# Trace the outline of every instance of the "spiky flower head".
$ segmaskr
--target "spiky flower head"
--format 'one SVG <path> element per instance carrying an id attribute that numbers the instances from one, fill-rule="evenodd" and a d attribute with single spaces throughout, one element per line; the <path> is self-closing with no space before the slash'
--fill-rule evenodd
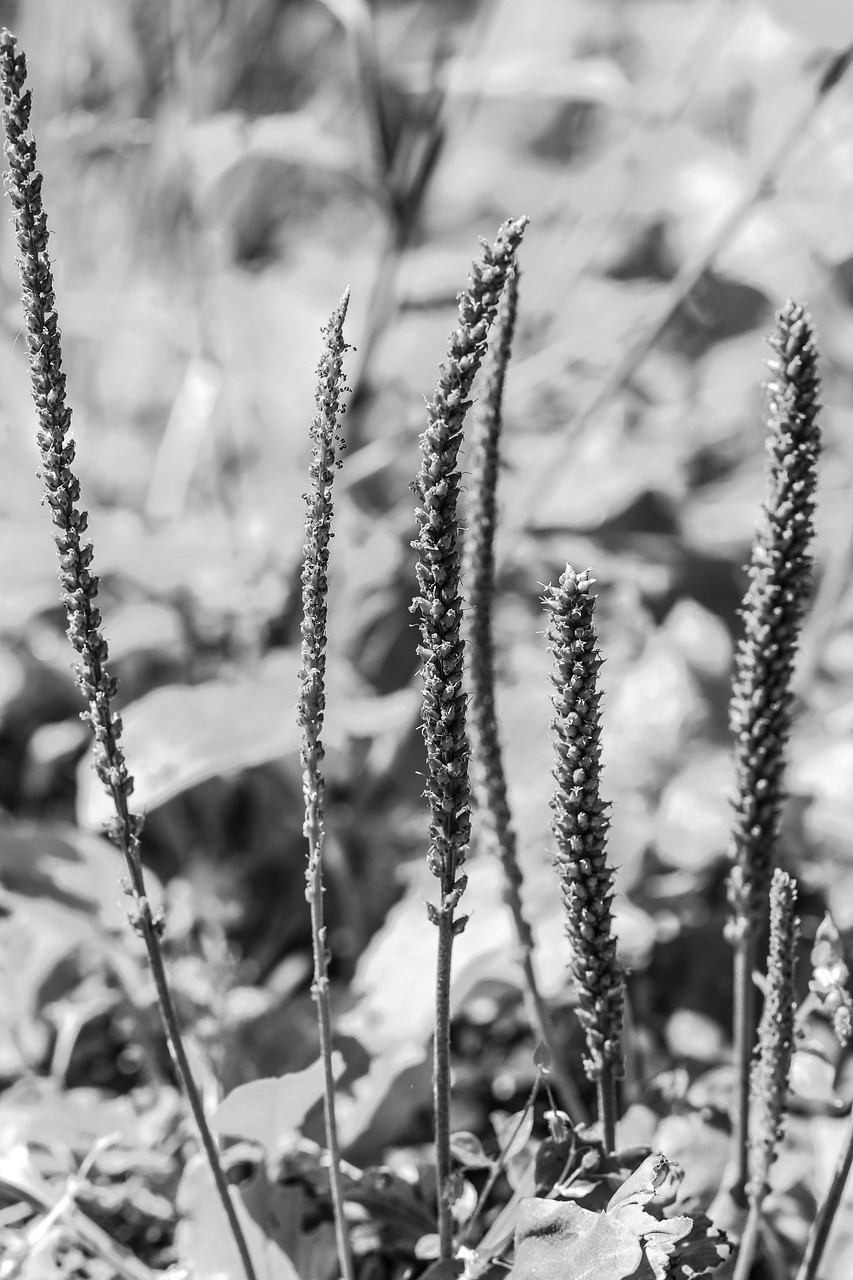
<path id="1" fill-rule="evenodd" d="M 774 872 L 770 892 L 770 937 L 763 1011 L 759 1025 L 757 1048 L 751 1075 L 751 1090 L 750 1195 L 760 1199 L 766 1190 L 771 1166 L 776 1157 L 778 1144 L 783 1135 L 787 1108 L 788 1079 L 794 1044 L 796 1002 L 794 984 L 799 923 L 796 913 L 797 894 L 796 883 L 788 874 L 777 868 Z"/>
<path id="2" fill-rule="evenodd" d="M 599 671 L 602 664 L 594 621 L 596 598 L 589 570 L 579 574 L 568 565 L 557 586 L 549 587 L 543 602 L 549 614 L 548 641 L 555 662 L 551 680 L 554 689 L 552 726 L 556 756 L 553 772 L 557 786 L 552 800 L 552 831 L 556 842 L 555 865 L 564 898 L 567 933 L 572 946 L 571 966 L 579 1002 L 578 1015 L 586 1033 L 587 1053 L 584 1064 L 589 1079 L 598 1080 L 606 1070 L 614 1077 L 623 1074 L 621 1038 L 624 999 L 623 978 L 618 960 L 612 920 L 613 872 L 606 862 L 606 843 L 609 826 L 608 805 L 600 796 L 601 746 Z"/>
<path id="3" fill-rule="evenodd" d="M 503 391 L 516 325 L 519 272 L 517 268 L 507 282 L 496 319 L 494 342 L 485 369 L 471 435 L 468 515 L 463 574 L 468 597 L 468 632 L 471 699 L 469 711 L 472 789 L 484 835 L 484 844 L 500 857 L 504 874 L 504 896 L 513 914 L 522 948 L 533 952 L 533 935 L 521 902 L 522 875 L 517 856 L 517 842 L 509 805 L 497 717 L 495 691 L 495 661 L 492 610 L 495 591 L 495 543 Z"/>
<path id="4" fill-rule="evenodd" d="M 324 753 L 321 737 L 324 719 L 327 630 L 328 565 L 333 513 L 332 487 L 335 470 L 340 464 L 339 454 L 345 446 L 340 430 L 340 418 L 345 409 L 340 400 L 347 388 L 343 368 L 343 360 L 349 348 L 343 337 L 343 328 L 349 301 L 347 290 L 323 331 L 324 349 L 317 372 L 316 411 L 311 425 L 312 455 L 310 470 L 311 489 L 306 495 L 306 537 L 301 578 L 303 610 L 298 721 L 303 729 L 302 745 L 303 787 L 306 809 L 306 829 L 311 820 L 310 815 L 322 812 L 323 780 L 319 769 Z"/>
<path id="5" fill-rule="evenodd" d="M 752 550 L 749 586 L 741 613 L 745 633 L 737 648 L 730 719 L 735 745 L 736 795 L 734 805 L 733 856 L 735 862 L 730 880 L 731 926 L 734 938 L 751 929 L 758 915 L 764 912 L 784 798 L 783 772 L 792 716 L 792 678 L 801 622 L 810 595 L 812 562 L 808 551 L 812 537 L 819 449 L 817 349 L 810 317 L 801 305 L 789 301 L 778 314 L 775 334 L 769 339 L 775 354 L 769 365 L 771 377 L 767 384 L 767 490 Z"/>
<path id="6" fill-rule="evenodd" d="M 139 847 L 142 820 L 128 811 L 128 798 L 133 786 L 119 741 L 122 728 L 120 716 L 110 710 L 117 686 L 107 671 L 108 650 L 96 601 L 99 582 L 90 568 L 94 549 L 83 537 L 88 527 L 88 513 L 80 508 L 80 484 L 72 469 L 76 448 L 70 435 L 71 411 L 67 404 L 52 266 L 48 252 L 48 225 L 42 199 L 42 176 L 36 167 L 36 145 L 30 134 L 31 93 L 25 89 L 26 61 L 10 31 L 0 31 L 0 84 L 3 96 L 4 148 L 9 167 L 5 175 L 6 188 L 14 210 L 31 385 L 39 424 L 38 436 L 44 499 L 51 512 L 70 641 L 77 653 L 76 680 L 88 705 L 82 717 L 90 724 L 95 737 L 94 762 L 98 776 L 113 798 L 117 816 L 108 830 L 126 856 L 137 902 L 159 929 L 162 917 L 152 914 L 144 892 Z"/>
<path id="7" fill-rule="evenodd" d="M 461 871 L 470 837 L 468 750 L 466 735 L 466 696 L 463 685 L 462 601 L 460 587 L 458 500 L 461 481 L 458 456 L 472 382 L 486 351 L 488 331 L 495 317 L 502 291 L 511 272 L 527 220 L 505 221 L 493 246 L 483 243 L 483 253 L 473 264 L 468 289 L 459 296 L 459 326 L 451 336 L 447 360 L 442 366 L 433 400 L 427 404 L 427 426 L 420 440 L 422 462 L 414 487 L 419 503 L 416 512 L 418 535 L 412 545 L 418 553 L 416 568 L 418 591 L 412 607 L 419 620 L 421 643 L 419 647 L 424 683 L 422 722 L 427 754 L 426 794 L 431 808 L 429 867 L 441 883 L 442 905 L 438 912 L 433 906 L 429 914 L 437 924 L 440 912 L 452 914 L 464 889 L 465 878 Z M 464 917 L 455 921 L 457 932 L 464 926 Z"/>

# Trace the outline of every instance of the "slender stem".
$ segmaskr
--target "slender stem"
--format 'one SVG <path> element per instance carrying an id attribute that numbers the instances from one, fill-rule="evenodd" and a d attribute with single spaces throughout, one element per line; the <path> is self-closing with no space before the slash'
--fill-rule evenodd
<path id="1" fill-rule="evenodd" d="M 450 996 L 454 931 L 452 918 L 446 913 L 439 920 L 436 974 L 434 1057 L 433 1086 L 435 1121 L 436 1169 L 440 1258 L 447 1259 L 453 1258 L 453 1223 L 450 1178 L 451 1171 L 450 1126 L 451 1071 L 450 1048 L 451 1013 Z"/>
<path id="2" fill-rule="evenodd" d="M 79 506 L 80 484 L 71 467 L 76 451 L 70 435 L 71 412 L 67 405 L 53 275 L 48 250 L 48 226 L 41 196 L 42 175 L 36 168 L 36 146 L 29 134 L 31 96 L 25 89 L 26 61 L 9 30 L 0 31 L 0 80 L 3 96 L 3 121 L 6 133 L 7 189 L 14 208 L 32 389 L 39 420 L 39 443 L 46 500 L 54 521 L 69 639 L 80 657 L 75 678 L 88 706 L 83 715 L 95 734 L 95 770 L 112 798 L 116 814 L 109 833 L 124 855 L 130 878 L 129 892 L 135 902 L 130 922 L 145 942 L 168 1046 L 189 1104 L 247 1280 L 256 1280 L 252 1260 L 187 1057 L 160 947 L 164 923 L 161 911 L 153 912 L 146 891 L 140 851 L 141 819 L 130 812 L 127 799 L 134 787 L 119 741 L 122 728 L 120 716 L 112 710 L 117 685 L 107 671 L 108 651 L 97 606 L 98 578 L 91 571 L 92 545 L 81 540 L 89 519 Z"/>
<path id="3" fill-rule="evenodd" d="M 853 43 L 832 57 L 819 80 L 814 94 L 796 116 L 757 174 L 751 186 L 732 208 L 697 258 L 686 262 L 672 282 L 660 310 L 625 353 L 570 424 L 568 438 L 571 442 L 581 433 L 592 418 L 622 390 L 658 343 L 676 314 L 724 249 L 741 229 L 755 208 L 774 193 L 779 176 L 792 160 L 812 121 L 825 100 L 846 75 L 853 62 Z M 548 368 L 562 368 L 572 339 L 557 342 L 530 359 L 530 365 L 539 381 L 546 375 Z M 559 475 L 565 459 L 558 458 L 549 460 L 549 475 Z M 543 499 L 542 486 L 550 481 L 540 473 L 535 476 L 539 503 Z M 567 442 L 566 451 L 574 447 Z"/>
<path id="4" fill-rule="evenodd" d="M 569 1115 L 575 1123 L 586 1123 L 588 1114 L 572 1078 L 558 1053 L 554 1025 L 535 972 L 533 933 L 525 915 L 521 895 L 522 875 L 517 852 L 517 838 L 510 808 L 496 708 L 495 654 L 492 605 L 495 597 L 495 543 L 503 390 L 516 325 L 519 269 L 507 281 L 496 323 L 496 337 L 482 388 L 472 438 L 470 491 L 464 572 L 468 598 L 471 697 L 470 718 L 472 792 L 484 831 L 485 843 L 500 858 L 504 884 L 504 897 L 513 921 L 529 1016 L 550 1057 L 549 1067 Z"/>
<path id="5" fill-rule="evenodd" d="M 763 1197 L 751 1201 L 745 1228 L 739 1246 L 732 1280 L 749 1280 L 756 1251 L 760 1236 Z"/>
<path id="6" fill-rule="evenodd" d="M 840 1206 L 845 1187 L 853 1164 L 853 1116 L 851 1116 L 842 1148 L 830 1186 L 821 1204 L 811 1229 L 804 1257 L 795 1280 L 816 1280 L 824 1251 L 830 1235 L 835 1216 Z"/>
<path id="7" fill-rule="evenodd" d="M 338 1260 L 344 1280 L 355 1280 L 354 1262 L 346 1219 L 335 1105 L 336 1086 L 332 1062 L 332 1022 L 327 944 L 323 899 L 323 867 L 325 782 L 321 767 L 324 751 L 322 740 L 326 695 L 325 688 L 327 633 L 328 568 L 333 510 L 332 484 L 344 444 L 338 424 L 344 409 L 340 402 L 347 385 L 341 368 L 348 347 L 342 336 L 349 299 L 347 290 L 324 330 L 324 351 L 317 372 L 316 411 L 311 428 L 313 448 L 310 470 L 311 488 L 307 495 L 306 538 L 301 579 L 303 611 L 298 721 L 302 728 L 301 760 L 303 772 L 304 832 L 308 845 L 306 892 L 310 910 L 314 972 L 312 995 L 316 1006 L 324 1085 L 324 1114 L 329 1164 L 330 1185 Z"/>
<path id="8" fill-rule="evenodd" d="M 746 1206 L 746 1188 L 749 1177 L 750 1074 L 757 1022 L 755 985 L 753 975 L 757 947 L 755 937 L 747 934 L 735 944 L 734 954 L 733 1019 L 734 1043 L 735 1096 L 732 1123 L 732 1137 L 733 1181 L 730 1187 L 731 1196 L 740 1207 Z"/>
<path id="9" fill-rule="evenodd" d="M 607 1153 L 613 1153 L 616 1149 L 617 1091 L 617 1083 L 612 1063 L 606 1061 L 596 1082 L 598 1117 L 601 1128 L 604 1147 Z"/>

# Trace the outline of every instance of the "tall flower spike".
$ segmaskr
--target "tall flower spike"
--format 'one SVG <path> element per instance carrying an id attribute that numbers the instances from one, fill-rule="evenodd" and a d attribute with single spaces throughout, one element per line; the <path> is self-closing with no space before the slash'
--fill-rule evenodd
<path id="1" fill-rule="evenodd" d="M 776 355 L 769 363 L 771 377 L 767 384 L 767 489 L 752 551 L 749 586 L 742 609 L 744 634 L 737 647 L 730 717 L 734 746 L 736 787 L 732 847 L 734 865 L 729 878 L 729 937 L 735 949 L 734 1024 L 736 1099 L 733 1115 L 732 1158 L 736 1173 L 731 1191 L 741 1203 L 748 1175 L 749 1073 L 756 1022 L 752 974 L 756 961 L 756 940 L 765 909 L 784 797 L 784 766 L 792 718 L 792 679 L 800 629 L 811 586 L 810 542 L 812 537 L 819 450 L 817 349 L 810 319 L 802 306 L 789 301 L 778 315 L 776 331 L 770 341 Z"/>
<path id="2" fill-rule="evenodd" d="M 323 755 L 322 735 L 325 707 L 325 689 L 329 547 L 332 534 L 332 483 L 344 444 L 339 425 L 344 409 L 340 402 L 346 386 L 342 365 L 348 347 L 343 337 L 343 326 L 350 297 L 347 290 L 324 330 L 324 351 L 318 369 L 316 410 L 311 429 L 313 449 L 310 471 L 311 487 L 307 497 L 306 538 L 301 578 L 303 611 L 298 721 L 302 729 L 301 757 L 305 814 L 303 831 L 308 843 L 306 894 L 311 912 L 314 970 L 312 993 L 316 1005 L 321 1056 L 324 1073 L 324 1113 L 337 1251 L 343 1280 L 354 1280 L 354 1265 L 345 1214 L 340 1152 L 335 1107 L 335 1081 L 332 1062 L 332 1024 L 323 900 L 324 782 L 321 766 Z"/>
<path id="3" fill-rule="evenodd" d="M 802 306 L 789 301 L 777 316 L 777 329 L 770 341 L 776 355 L 769 363 L 771 378 L 767 384 L 767 490 L 752 550 L 749 586 L 741 612 L 745 632 L 738 645 L 729 721 L 735 745 L 736 790 L 733 844 L 732 910 L 735 930 L 747 928 L 765 909 L 784 797 L 783 773 L 792 717 L 792 678 L 801 623 L 810 594 L 812 563 L 809 550 L 812 537 L 819 450 L 817 349 L 810 319 Z"/>
<path id="4" fill-rule="evenodd" d="M 586 1034 L 587 1054 L 584 1063 L 587 1076 L 597 1084 L 600 1120 L 607 1150 L 615 1149 L 616 1081 L 623 1073 L 622 1032 L 624 989 L 612 924 L 613 872 L 606 862 L 606 840 L 609 827 L 608 806 L 600 797 L 601 753 L 599 670 L 602 665 L 594 622 L 595 598 L 590 572 L 578 574 L 568 565 L 557 587 L 549 587 L 543 602 L 549 614 L 548 641 L 554 660 L 552 705 L 555 713 L 552 722 L 556 759 L 553 773 L 557 785 L 552 802 L 552 829 L 556 844 L 555 864 L 565 903 L 567 933 L 572 946 L 571 966 L 579 1002 L 578 1015 Z"/>
<path id="5" fill-rule="evenodd" d="M 108 832 L 125 856 L 134 906 L 131 923 L 144 939 L 169 1048 L 185 1090 L 247 1280 L 254 1280 L 255 1271 L 189 1065 L 159 943 L 163 928 L 162 913 L 154 912 L 147 897 L 140 851 L 141 818 L 130 811 L 128 801 L 134 785 L 120 743 L 122 719 L 111 709 L 117 686 L 107 669 L 108 649 L 97 604 L 98 578 L 90 570 L 93 555 L 92 544 L 83 540 L 89 517 L 80 507 L 80 483 L 72 470 L 76 448 L 69 436 L 72 415 L 67 403 L 53 276 L 48 251 L 48 224 L 42 200 L 42 176 L 36 167 L 36 145 L 30 134 L 31 93 L 26 89 L 26 58 L 18 52 L 15 37 L 5 28 L 0 33 L 0 80 L 8 166 L 4 182 L 14 210 L 32 391 L 39 423 L 38 442 L 41 455 L 44 496 L 54 522 L 69 640 L 80 657 L 75 669 L 77 683 L 88 706 L 82 717 L 93 729 L 95 770 L 113 800 L 115 816 Z"/>
<path id="6" fill-rule="evenodd" d="M 447 360 L 441 367 L 433 400 L 427 404 L 427 426 L 420 440 L 422 462 L 414 487 L 419 503 L 415 513 L 418 528 L 416 573 L 418 589 L 412 608 L 419 620 L 423 689 L 422 725 L 427 757 L 426 791 L 431 813 L 428 867 L 440 883 L 440 905 L 428 904 L 429 917 L 439 930 L 436 984 L 436 1026 L 434 1046 L 434 1092 L 440 1252 L 443 1261 L 453 1258 L 449 1130 L 450 1074 L 450 980 L 453 937 L 464 929 L 465 918 L 454 915 L 466 883 L 463 867 L 470 837 L 470 825 L 466 697 L 463 685 L 462 599 L 460 593 L 458 498 L 461 481 L 458 456 L 471 385 L 486 351 L 487 337 L 528 220 L 505 221 L 493 246 L 483 242 L 482 256 L 473 263 L 468 289 L 459 298 L 459 326 L 451 336 Z"/>
<path id="7" fill-rule="evenodd" d="M 777 868 L 774 873 L 770 891 L 770 937 L 763 1011 L 759 1025 L 757 1051 L 751 1073 L 752 1116 L 750 1199 L 762 1199 L 768 1189 L 769 1170 L 776 1157 L 778 1143 L 783 1135 L 786 1115 L 788 1079 L 794 1044 L 794 1023 L 796 1006 L 794 982 L 799 925 L 796 915 L 797 891 L 795 882 L 789 875 Z"/>

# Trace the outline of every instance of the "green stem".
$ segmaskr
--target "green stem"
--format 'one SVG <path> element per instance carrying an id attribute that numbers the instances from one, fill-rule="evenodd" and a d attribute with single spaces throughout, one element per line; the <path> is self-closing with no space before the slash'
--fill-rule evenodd
<path id="1" fill-rule="evenodd" d="M 756 1029 L 756 994 L 753 978 L 756 944 L 753 936 L 746 934 L 734 944 L 733 1036 L 735 1088 L 732 1122 L 731 1155 L 730 1165 L 734 1179 L 729 1189 L 735 1203 L 742 1207 L 746 1206 L 746 1189 L 749 1177 L 749 1144 L 750 1076 Z"/>
<path id="2" fill-rule="evenodd" d="M 752 1201 L 750 1205 L 746 1226 L 738 1250 L 737 1258 L 732 1280 L 749 1280 L 756 1251 L 759 1242 L 762 1219 L 763 1196 Z"/>
<path id="3" fill-rule="evenodd" d="M 336 1084 L 332 1062 L 332 1036 L 330 990 L 323 903 L 322 860 L 322 820 L 319 803 L 309 802 L 306 825 L 309 843 L 309 868 L 307 893 L 310 910 L 314 967 L 314 979 L 311 990 L 317 1011 L 321 1059 L 323 1064 L 325 1129 L 329 1156 L 330 1191 L 333 1210 L 337 1252 L 343 1280 L 355 1280 L 355 1270 L 345 1212 L 345 1200 L 341 1175 L 341 1153 L 337 1127 L 335 1101 Z"/>
<path id="4" fill-rule="evenodd" d="M 433 1084 L 434 1094 L 437 1207 L 440 1260 L 448 1262 L 453 1260 L 453 1222 L 450 1192 L 451 1157 L 450 1140 L 451 1067 L 450 1060 L 450 1036 L 451 1022 L 450 993 L 454 928 L 452 912 L 445 909 L 444 894 L 439 912 L 436 987 Z"/>
<path id="5" fill-rule="evenodd" d="M 816 1280 L 823 1255 L 837 1211 L 838 1211 L 853 1162 L 853 1116 L 851 1116 L 841 1153 L 838 1160 L 831 1184 L 821 1204 L 811 1230 L 802 1264 L 797 1274 L 797 1280 Z"/>
<path id="6" fill-rule="evenodd" d="M 601 1126 L 604 1149 L 609 1154 L 616 1150 L 617 1090 L 615 1074 L 610 1063 L 605 1061 L 601 1069 L 601 1073 L 596 1082 L 598 1117 Z"/>

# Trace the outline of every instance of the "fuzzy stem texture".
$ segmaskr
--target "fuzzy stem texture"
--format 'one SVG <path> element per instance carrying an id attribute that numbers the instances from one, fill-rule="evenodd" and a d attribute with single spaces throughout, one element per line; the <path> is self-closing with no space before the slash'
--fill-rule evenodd
<path id="1" fill-rule="evenodd" d="M 525 916 L 521 894 L 522 874 L 518 859 L 517 838 L 510 808 L 496 711 L 494 638 L 492 608 L 495 592 L 495 541 L 503 392 L 516 324 L 519 270 L 507 282 L 496 321 L 496 335 L 487 364 L 472 431 L 471 472 L 463 575 L 468 597 L 468 633 L 471 700 L 469 710 L 472 793 L 483 829 L 484 843 L 500 859 L 504 880 L 504 898 L 513 920 L 531 1018 L 550 1059 L 549 1067 L 568 1113 L 575 1123 L 587 1122 L 586 1109 L 569 1072 L 563 1067 L 550 1011 L 540 989 L 534 961 L 534 945 L 531 927 Z"/>
<path id="2" fill-rule="evenodd" d="M 332 1060 L 332 1022 L 323 896 L 324 791 L 322 730 L 324 721 L 327 632 L 328 568 L 333 510 L 332 485 L 341 450 L 345 447 L 338 424 L 345 408 L 340 401 L 347 384 L 341 367 L 348 347 L 342 335 L 349 298 L 347 291 L 323 332 L 326 346 L 317 371 L 316 411 L 311 428 L 313 451 L 310 469 L 311 488 L 307 495 L 306 539 L 301 579 L 303 611 L 298 721 L 302 729 L 301 756 L 305 815 L 303 831 L 309 846 L 305 888 L 311 916 L 314 969 L 312 995 L 316 1005 L 321 1056 L 324 1070 L 324 1113 L 337 1250 L 343 1280 L 354 1280 L 354 1264 L 346 1220 L 335 1106 L 335 1082 Z"/>
<path id="3" fill-rule="evenodd" d="M 767 909 L 767 896 L 784 799 L 784 766 L 792 719 L 792 679 L 800 629 L 811 588 L 811 546 L 819 449 L 817 350 L 810 319 L 802 306 L 789 301 L 777 316 L 777 328 L 770 341 L 776 355 L 769 363 L 771 377 L 767 384 L 767 490 L 752 550 L 749 586 L 741 613 L 745 630 L 737 650 L 729 723 L 734 739 L 736 787 L 732 849 L 734 863 L 729 882 L 729 937 L 735 949 L 734 1025 L 736 1096 L 732 1143 L 733 1197 L 742 1203 L 748 1178 L 749 1075 L 756 1022 L 753 976 L 757 941 Z"/>
<path id="4" fill-rule="evenodd" d="M 88 707 L 81 717 L 91 726 L 95 740 L 93 766 L 113 801 L 115 815 L 108 833 L 124 855 L 130 879 L 129 892 L 135 904 L 129 921 L 145 942 L 167 1041 L 197 1127 L 247 1279 L 255 1280 L 252 1261 L 188 1061 L 160 947 L 164 924 L 162 912 L 153 910 L 147 896 L 140 852 L 141 818 L 130 811 L 128 801 L 133 785 L 120 743 L 122 719 L 111 709 L 117 686 L 107 669 L 108 649 L 97 604 L 98 577 L 91 572 L 92 544 L 81 539 L 88 526 L 88 514 L 80 508 L 80 484 L 72 469 L 76 447 L 69 435 L 72 414 L 67 404 L 53 276 L 48 253 L 48 226 L 41 195 L 42 175 L 36 168 L 36 145 L 29 133 L 32 94 L 25 89 L 26 61 L 9 30 L 0 31 L 0 85 L 3 95 L 3 121 L 6 135 L 5 152 L 9 167 L 4 180 L 14 210 L 32 391 L 39 421 L 38 442 L 41 454 L 44 497 L 54 522 L 69 640 L 79 656 L 74 674 Z"/>
<path id="5" fill-rule="evenodd" d="M 441 1260 L 448 1261 L 453 1257 L 453 1236 L 450 1137 L 450 987 L 453 938 L 463 931 L 467 918 L 455 914 L 466 883 L 463 868 L 470 837 L 470 822 L 466 698 L 463 682 L 462 600 L 460 590 L 458 499 L 461 480 L 458 457 L 472 382 L 486 351 L 488 331 L 495 318 L 501 294 L 515 263 L 515 257 L 527 220 L 523 219 L 503 223 L 493 247 L 484 242 L 482 255 L 473 263 L 468 289 L 459 296 L 459 326 L 451 336 L 447 360 L 441 367 L 434 398 L 427 406 L 428 423 L 420 441 L 422 462 L 414 487 L 419 503 L 415 513 L 418 528 L 416 573 L 418 588 L 411 610 L 418 616 L 423 684 L 422 728 L 427 754 L 426 790 L 431 814 L 428 866 L 441 885 L 439 905 L 428 904 L 429 917 L 438 929 L 434 1055 L 434 1093 L 438 1222 Z"/>
<path id="6" fill-rule="evenodd" d="M 763 1203 L 770 1189 L 769 1174 L 783 1136 L 787 1110 L 788 1080 L 794 1046 L 796 1002 L 794 981 L 800 921 L 796 917 L 797 891 L 795 881 L 778 867 L 774 872 L 770 890 L 770 935 L 764 1003 L 758 1031 L 758 1043 L 751 1074 L 751 1104 L 750 1181 L 748 1185 L 749 1214 L 738 1254 L 733 1280 L 748 1280 L 759 1238 Z"/>
<path id="7" fill-rule="evenodd" d="M 567 933 L 572 949 L 571 966 L 579 1001 L 578 1016 L 585 1031 L 587 1051 L 583 1067 L 597 1088 L 600 1120 L 606 1151 L 615 1151 L 616 1083 L 623 1073 L 622 1030 L 624 1007 L 624 984 L 612 925 L 613 873 L 606 860 L 606 841 L 609 825 L 608 804 L 600 798 L 601 750 L 599 671 L 602 664 L 594 622 L 595 597 L 590 572 L 578 574 L 568 565 L 557 587 L 549 587 L 543 602 L 549 614 L 548 641 L 554 660 L 552 705 L 555 713 L 551 723 L 556 753 L 552 829 L 556 844 L 555 864 L 565 904 Z"/>

